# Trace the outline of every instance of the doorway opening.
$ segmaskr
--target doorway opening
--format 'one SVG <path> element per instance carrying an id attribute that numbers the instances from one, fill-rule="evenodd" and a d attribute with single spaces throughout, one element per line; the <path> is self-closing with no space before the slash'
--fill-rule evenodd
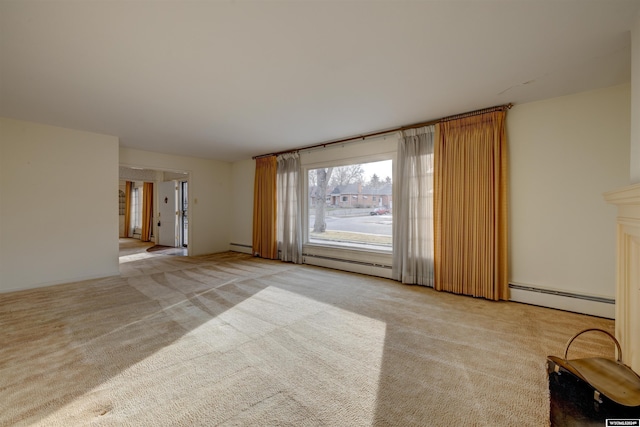
<path id="1" fill-rule="evenodd" d="M 140 234 L 136 234 L 139 214 L 137 210 L 141 196 L 140 192 L 142 185 L 149 185 L 150 193 L 152 198 L 150 211 L 151 247 L 146 251 L 175 255 L 187 255 L 189 242 L 188 218 L 189 214 L 188 190 L 189 172 L 151 169 L 120 165 L 119 203 L 120 207 L 120 237 L 126 239 L 140 239 Z M 125 226 L 125 211 L 129 220 L 129 227 Z"/>

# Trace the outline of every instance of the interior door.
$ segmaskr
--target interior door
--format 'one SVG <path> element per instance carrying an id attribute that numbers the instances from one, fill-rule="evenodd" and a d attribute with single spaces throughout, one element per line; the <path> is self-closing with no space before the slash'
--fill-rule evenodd
<path id="1" fill-rule="evenodd" d="M 177 184 L 175 181 L 159 182 L 158 189 L 158 200 L 159 206 L 158 213 L 159 219 L 158 234 L 159 234 L 158 245 L 177 247 L 179 238 L 178 219 L 177 192 Z"/>

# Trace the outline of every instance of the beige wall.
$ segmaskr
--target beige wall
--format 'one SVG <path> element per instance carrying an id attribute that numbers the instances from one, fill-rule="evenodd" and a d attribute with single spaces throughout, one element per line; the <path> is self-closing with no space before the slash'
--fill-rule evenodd
<path id="1" fill-rule="evenodd" d="M 109 136 L 8 119 L 0 118 L 0 292 L 29 288 L 118 274 L 118 137 Z"/>
<path id="2" fill-rule="evenodd" d="M 255 170 L 255 161 L 251 159 L 240 161 L 232 164 L 231 168 L 232 190 L 231 204 L 230 208 L 233 213 L 231 226 L 230 249 L 241 252 L 251 253 L 252 237 L 253 197 Z"/>
<path id="3" fill-rule="evenodd" d="M 629 175 L 630 105 L 630 85 L 624 85 L 536 102 L 517 105 L 509 112 L 507 121 L 510 152 L 510 222 L 511 282 L 519 284 L 611 298 L 615 297 L 615 228 L 616 208 L 604 202 L 602 193 L 628 184 Z"/>
<path id="4" fill-rule="evenodd" d="M 118 211 L 118 164 L 161 170 L 177 170 L 189 172 L 190 198 L 190 223 L 189 250 L 191 255 L 200 255 L 228 250 L 231 219 L 231 164 L 224 162 L 148 152 L 118 147 L 118 137 L 109 136 L 7 119 L 0 120 L 0 292 L 16 290 L 119 274 L 118 257 L 119 218 Z"/>
<path id="5" fill-rule="evenodd" d="M 121 147 L 120 152 L 120 165 L 141 167 L 147 169 L 170 171 L 184 171 L 189 173 L 189 204 L 190 208 L 189 245 L 189 255 L 193 256 L 225 251 L 229 249 L 230 227 L 233 212 L 231 208 L 231 164 L 226 162 L 182 156 L 178 156 L 132 149 Z"/>

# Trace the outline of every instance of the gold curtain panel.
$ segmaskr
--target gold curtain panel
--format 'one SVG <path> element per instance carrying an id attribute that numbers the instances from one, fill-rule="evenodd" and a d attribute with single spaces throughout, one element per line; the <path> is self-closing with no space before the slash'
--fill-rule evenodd
<path id="1" fill-rule="evenodd" d="M 143 195 L 142 216 L 141 237 L 140 241 L 147 242 L 151 240 L 151 234 L 153 226 L 153 183 L 149 182 L 144 182 L 143 187 Z"/>
<path id="2" fill-rule="evenodd" d="M 508 300 L 507 225 L 507 147 L 505 129 L 505 110 L 440 123 L 434 151 L 434 200 L 435 260 L 434 289 L 495 300 Z"/>
<path id="3" fill-rule="evenodd" d="M 277 219 L 276 212 L 276 185 L 277 163 L 276 156 L 271 156 L 256 159 L 256 169 L 254 187 L 253 235 L 253 255 L 269 259 L 277 259 L 277 244 L 276 223 Z"/>

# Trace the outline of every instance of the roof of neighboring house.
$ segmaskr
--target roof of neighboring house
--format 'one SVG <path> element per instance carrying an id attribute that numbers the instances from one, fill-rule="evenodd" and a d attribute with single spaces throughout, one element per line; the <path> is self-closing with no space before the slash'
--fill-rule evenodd
<path id="1" fill-rule="evenodd" d="M 371 195 L 392 195 L 392 184 L 388 183 L 385 183 L 379 187 L 368 186 L 362 186 L 362 190 L 358 192 L 359 188 L 359 184 L 350 184 L 346 185 L 336 186 L 331 193 L 333 195 L 338 195 L 343 194 L 350 195 L 354 194 Z"/>

